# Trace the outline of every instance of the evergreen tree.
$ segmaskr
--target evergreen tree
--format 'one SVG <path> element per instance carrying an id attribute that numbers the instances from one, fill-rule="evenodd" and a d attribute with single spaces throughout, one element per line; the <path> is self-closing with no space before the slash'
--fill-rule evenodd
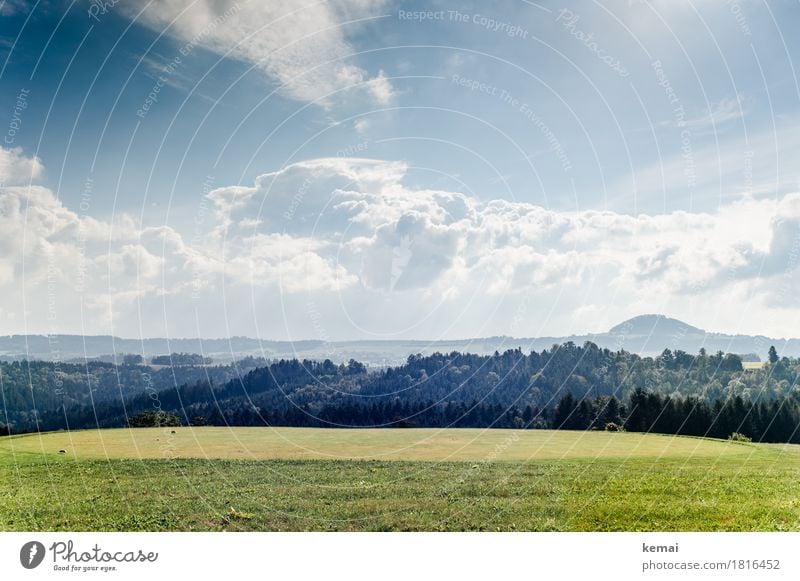
<path id="1" fill-rule="evenodd" d="M 769 363 L 773 364 L 773 365 L 777 363 L 779 359 L 777 352 L 774 346 L 770 346 L 768 353 L 768 357 Z"/>
<path id="2" fill-rule="evenodd" d="M 575 416 L 578 405 L 571 393 L 567 393 L 557 404 L 554 417 L 554 427 L 557 429 L 574 429 L 575 421 Z"/>

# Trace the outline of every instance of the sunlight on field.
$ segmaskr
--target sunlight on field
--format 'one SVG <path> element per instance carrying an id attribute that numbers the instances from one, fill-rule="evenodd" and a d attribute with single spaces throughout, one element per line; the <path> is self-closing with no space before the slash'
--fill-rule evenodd
<path id="1" fill-rule="evenodd" d="M 750 361 L 751 362 L 742 362 L 742 367 L 746 370 L 757 370 L 762 368 L 765 364 L 765 362 L 762 362 L 758 361 L 754 362 Z"/>
<path id="2" fill-rule="evenodd" d="M 294 531 L 298 530 L 541 531 L 798 530 L 800 503 L 797 490 L 799 446 L 751 444 L 693 438 L 625 433 L 456 429 L 338 430 L 286 428 L 185 428 L 124 429 L 0 437 L 0 530 Z"/>
<path id="3" fill-rule="evenodd" d="M 752 446 L 715 440 L 646 434 L 536 430 L 428 429 L 359 429 L 179 427 L 171 428 L 92 430 L 27 435 L 0 440 L 0 452 L 86 459 L 96 458 L 175 458 L 254 459 L 344 459 L 452 461 L 496 460 L 501 461 L 611 458 L 619 459 L 648 457 L 679 458 L 746 455 L 752 452 Z"/>

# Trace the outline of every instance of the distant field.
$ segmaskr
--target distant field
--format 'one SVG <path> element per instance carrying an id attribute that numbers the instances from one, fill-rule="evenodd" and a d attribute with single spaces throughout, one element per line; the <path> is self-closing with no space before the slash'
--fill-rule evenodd
<path id="1" fill-rule="evenodd" d="M 745 370 L 754 370 L 761 369 L 765 364 L 765 362 L 742 362 L 742 365 Z"/>
<path id="2" fill-rule="evenodd" d="M 333 430 L 286 428 L 177 428 L 174 435 L 170 429 L 105 430 L 0 438 L 0 530 L 800 530 L 800 454 L 796 446 L 772 446 L 701 439 L 624 433 L 487 430 Z"/>
<path id="3" fill-rule="evenodd" d="M 504 461 L 659 457 L 673 458 L 745 456 L 751 454 L 754 447 L 726 441 L 633 433 L 580 432 L 543 430 L 437 429 L 324 429 L 308 428 L 208 427 L 198 428 L 175 428 L 88 430 L 27 435 L 0 441 L 0 451 L 58 456 L 59 450 L 65 450 L 67 456 L 80 459 L 121 458 L 193 458 L 266 460 L 274 459 L 402 460 L 417 461 L 479 461 L 485 459 Z"/>

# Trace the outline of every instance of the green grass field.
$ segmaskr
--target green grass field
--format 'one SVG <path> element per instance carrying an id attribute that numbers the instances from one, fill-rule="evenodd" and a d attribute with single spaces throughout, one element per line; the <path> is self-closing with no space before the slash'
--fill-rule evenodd
<path id="1" fill-rule="evenodd" d="M 626 531 L 723 530 L 800 530 L 800 452 L 797 447 L 737 443 L 705 439 L 625 433 L 451 429 L 337 430 L 285 428 L 185 428 L 151 429 L 62 432 L 0 438 L 0 530 L 621 530 Z"/>

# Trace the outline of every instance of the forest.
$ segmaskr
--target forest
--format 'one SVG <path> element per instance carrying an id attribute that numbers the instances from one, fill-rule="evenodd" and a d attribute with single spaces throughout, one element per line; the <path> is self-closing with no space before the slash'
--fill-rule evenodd
<path id="1" fill-rule="evenodd" d="M 779 358 L 773 348 L 763 367 L 744 369 L 740 355 L 700 351 L 697 355 L 667 349 L 657 357 L 644 357 L 622 350 L 601 349 L 589 341 L 581 346 L 568 342 L 540 352 L 515 349 L 483 356 L 456 352 L 426 356 L 410 355 L 404 365 L 373 371 L 355 360 L 344 363 L 290 359 L 269 362 L 250 360 L 227 366 L 174 365 L 155 370 L 143 365 L 94 364 L 78 370 L 41 362 L 9 362 L 0 365 L 5 431 L 16 433 L 41 430 L 111 427 L 166 422 L 198 425 L 360 427 L 457 427 L 607 429 L 728 437 L 735 433 L 757 440 L 780 442 L 797 441 L 800 422 L 800 394 L 796 386 L 800 359 Z"/>

